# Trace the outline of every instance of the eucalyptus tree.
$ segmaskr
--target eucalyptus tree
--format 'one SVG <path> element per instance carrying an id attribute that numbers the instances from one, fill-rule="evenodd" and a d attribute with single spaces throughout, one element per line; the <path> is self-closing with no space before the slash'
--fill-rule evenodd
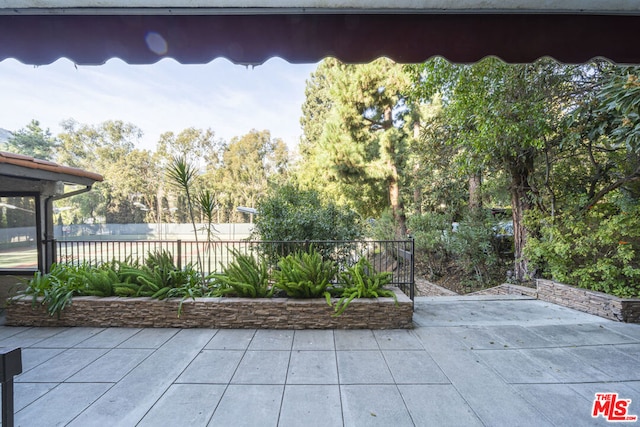
<path id="1" fill-rule="evenodd" d="M 221 160 L 217 167 L 209 168 L 207 175 L 215 191 L 219 196 L 219 202 L 224 210 L 225 217 L 232 219 L 237 216 L 236 207 L 241 206 L 256 207 L 258 200 L 266 194 L 270 182 L 283 182 L 287 177 L 290 159 L 288 149 L 285 143 L 280 138 L 272 138 L 268 130 L 259 131 L 255 129 L 240 137 L 235 137 L 222 149 Z"/>
<path id="2" fill-rule="evenodd" d="M 108 223 L 136 222 L 141 217 L 141 212 L 133 203 L 139 203 L 151 207 L 155 199 L 154 183 L 158 182 L 158 171 L 149 151 L 136 149 L 143 132 L 133 124 L 120 121 L 107 121 L 97 125 L 80 124 L 73 120 L 67 120 L 62 123 L 63 131 L 58 137 L 60 144 L 56 159 L 64 164 L 97 172 L 104 176 L 104 181 L 95 185 L 92 192 L 77 196 L 73 201 L 77 206 L 82 217 L 95 219 L 103 216 Z"/>

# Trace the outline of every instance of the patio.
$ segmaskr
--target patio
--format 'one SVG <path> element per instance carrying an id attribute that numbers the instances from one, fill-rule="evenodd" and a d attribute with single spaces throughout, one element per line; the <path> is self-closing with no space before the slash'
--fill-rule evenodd
<path id="1" fill-rule="evenodd" d="M 325 425 L 329 426 L 520 425 L 607 425 L 604 417 L 591 418 L 595 392 L 615 392 L 622 399 L 632 399 L 628 415 L 640 415 L 640 325 L 617 323 L 526 297 L 416 297 L 413 330 L 258 330 L 0 327 L 0 347 L 23 347 L 23 373 L 15 378 L 15 424 L 23 426 L 185 426 L 268 425 L 291 426 Z"/>

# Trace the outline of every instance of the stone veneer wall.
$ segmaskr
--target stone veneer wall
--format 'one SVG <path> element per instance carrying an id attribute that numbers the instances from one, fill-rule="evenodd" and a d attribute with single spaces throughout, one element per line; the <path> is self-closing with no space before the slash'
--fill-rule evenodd
<path id="1" fill-rule="evenodd" d="M 393 288 L 398 300 L 398 304 L 391 298 L 354 299 L 341 316 L 332 316 L 333 310 L 324 299 L 290 299 L 286 298 L 256 299 L 234 298 L 201 298 L 183 301 L 181 316 L 177 314 L 180 300 L 174 299 L 161 301 L 148 298 L 122 298 L 74 297 L 71 305 L 64 309 L 59 318 L 49 316 L 44 308 L 39 305 L 33 308 L 31 298 L 25 298 L 11 302 L 6 309 L 6 326 L 73 326 L 120 327 L 245 328 L 284 329 L 387 329 L 412 327 L 413 302 L 397 288 Z"/>
<path id="2" fill-rule="evenodd" d="M 640 323 L 640 299 L 624 299 L 603 293 L 566 285 L 548 280 L 538 279 L 537 281 L 538 297 L 539 299 L 613 320 L 634 323 Z"/>
<path id="3" fill-rule="evenodd" d="M 468 294 L 469 295 L 515 295 L 528 296 L 533 298 L 537 298 L 537 289 L 529 287 L 518 285 L 506 283 L 500 285 L 479 291 Z"/>

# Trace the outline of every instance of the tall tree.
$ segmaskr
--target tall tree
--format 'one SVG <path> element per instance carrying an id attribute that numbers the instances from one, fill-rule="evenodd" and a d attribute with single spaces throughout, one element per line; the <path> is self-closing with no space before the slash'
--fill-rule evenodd
<path id="1" fill-rule="evenodd" d="M 325 59 L 308 84 L 307 99 L 303 110 L 307 116 L 303 120 L 305 135 L 302 155 L 305 161 L 301 167 L 307 171 L 307 165 L 324 172 L 317 177 L 326 182 L 329 189 L 343 195 L 344 201 L 354 207 L 364 216 L 378 216 L 385 208 L 390 208 L 397 226 L 397 235 L 404 235 L 406 230 L 404 204 L 401 194 L 402 180 L 406 151 L 413 138 L 414 110 L 407 97 L 410 80 L 401 66 L 384 57 L 369 64 L 357 65 L 343 64 L 334 59 Z"/>
<path id="2" fill-rule="evenodd" d="M 253 130 L 241 137 L 234 137 L 224 149 L 221 164 L 216 168 L 211 168 L 208 172 L 213 178 L 208 181 L 214 182 L 214 190 L 219 196 L 219 203 L 223 206 L 225 217 L 232 219 L 239 219 L 239 214 L 235 211 L 238 206 L 256 207 L 259 198 L 266 194 L 269 183 L 275 181 L 283 181 L 288 171 L 289 157 L 287 146 L 281 139 L 271 137 L 270 132 L 266 130 L 260 131 Z"/>
<path id="3" fill-rule="evenodd" d="M 508 65 L 496 59 L 489 58 L 470 66 L 459 66 L 437 59 L 414 68 L 414 79 L 419 94 L 424 100 L 437 92 L 442 93 L 447 117 L 447 125 L 456 139 L 452 142 L 464 153 L 473 174 L 483 168 L 505 172 L 509 177 L 509 188 L 514 226 L 515 278 L 521 282 L 529 278 L 527 260 L 522 254 L 528 234 L 524 221 L 525 213 L 535 205 L 539 189 L 533 184 L 537 157 L 560 125 L 565 100 L 570 98 L 574 68 L 561 65 L 549 60 L 523 65 Z"/>
<path id="4" fill-rule="evenodd" d="M 61 143 L 59 156 L 66 164 L 94 171 L 103 175 L 105 179 L 102 183 L 96 184 L 91 194 L 84 194 L 77 198 L 85 200 L 79 203 L 82 217 L 95 219 L 103 215 L 106 221 L 115 223 L 138 222 L 141 218 L 141 212 L 134 203 L 145 205 L 145 212 L 153 212 L 152 208 L 154 203 L 156 186 L 159 181 L 159 172 L 149 152 L 134 148 L 143 134 L 141 130 L 132 124 L 119 121 L 108 121 L 95 126 L 80 124 L 72 120 L 63 122 L 64 132 L 59 135 Z"/>
<path id="5" fill-rule="evenodd" d="M 32 120 L 26 127 L 13 133 L 7 142 L 7 150 L 15 153 L 27 155 L 39 159 L 52 161 L 57 147 L 57 140 L 51 136 L 49 129 L 42 129 L 38 120 Z"/>

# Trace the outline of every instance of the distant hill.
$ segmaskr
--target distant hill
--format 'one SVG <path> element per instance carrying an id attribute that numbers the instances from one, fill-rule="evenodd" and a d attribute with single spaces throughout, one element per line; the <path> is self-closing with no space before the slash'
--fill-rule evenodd
<path id="1" fill-rule="evenodd" d="M 0 128 L 0 150 L 4 150 L 6 147 L 6 143 L 11 136 L 12 136 L 12 132 L 2 128 Z"/>

